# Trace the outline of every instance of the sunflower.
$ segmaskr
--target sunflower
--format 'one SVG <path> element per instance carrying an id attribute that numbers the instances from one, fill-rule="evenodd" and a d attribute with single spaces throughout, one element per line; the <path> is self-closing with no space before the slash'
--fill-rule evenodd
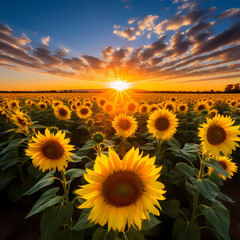
<path id="1" fill-rule="evenodd" d="M 147 114 L 149 109 L 149 106 L 147 104 L 144 104 L 140 105 L 138 110 L 140 114 Z"/>
<path id="2" fill-rule="evenodd" d="M 91 128 L 94 126 L 95 122 L 93 118 L 90 118 L 86 121 L 86 125 Z"/>
<path id="3" fill-rule="evenodd" d="M 214 156 L 218 156 L 220 155 L 220 151 L 225 155 L 231 154 L 233 149 L 234 150 L 239 146 L 236 142 L 236 141 L 240 141 L 240 138 L 237 136 L 240 135 L 239 126 L 231 126 L 233 125 L 235 121 L 231 119 L 232 118 L 227 116 L 225 117 L 218 114 L 213 118 L 211 119 L 207 118 L 207 123 L 204 123 L 200 125 L 199 131 L 199 135 L 204 153 L 208 152 L 212 154 Z"/>
<path id="4" fill-rule="evenodd" d="M 43 102 L 39 102 L 37 105 L 38 109 L 42 111 L 45 111 L 47 108 L 47 104 Z"/>
<path id="5" fill-rule="evenodd" d="M 93 106 L 92 102 L 88 101 L 90 100 L 85 100 L 84 102 L 84 106 L 86 106 L 90 108 Z"/>
<path id="6" fill-rule="evenodd" d="M 212 109 L 209 114 L 210 114 L 211 117 L 215 117 L 217 115 L 218 111 L 217 109 Z"/>
<path id="7" fill-rule="evenodd" d="M 123 137 L 126 138 L 134 134 L 137 128 L 137 122 L 135 118 L 131 116 L 126 116 L 125 114 L 121 114 L 117 116 L 114 119 L 113 124 L 112 122 L 113 127 L 116 131 L 118 135 Z"/>
<path id="8" fill-rule="evenodd" d="M 90 117 L 91 117 L 92 113 L 91 109 L 90 108 L 86 106 L 84 106 L 77 108 L 77 111 L 76 111 L 79 118 L 86 119 Z"/>
<path id="9" fill-rule="evenodd" d="M 136 113 L 138 108 L 138 104 L 136 102 L 132 101 L 131 101 L 127 103 L 125 107 L 125 109 L 128 114 L 132 114 Z"/>
<path id="10" fill-rule="evenodd" d="M 10 118 L 13 120 L 14 124 L 18 126 L 19 128 L 19 129 L 27 131 L 27 128 L 30 123 L 28 119 L 26 114 L 25 114 L 21 111 L 17 109 L 16 111 L 15 109 L 13 116 Z"/>
<path id="11" fill-rule="evenodd" d="M 101 107 L 103 107 L 107 101 L 106 100 L 105 98 L 100 98 L 98 101 L 98 105 Z"/>
<path id="12" fill-rule="evenodd" d="M 186 113 L 188 111 L 188 107 L 187 104 L 183 103 L 181 103 L 180 105 L 179 103 L 178 110 L 180 113 Z"/>
<path id="13" fill-rule="evenodd" d="M 54 108 L 54 113 L 57 119 L 58 118 L 60 120 L 65 120 L 65 121 L 71 118 L 71 112 L 69 108 L 63 105 L 58 105 L 58 106 Z"/>
<path id="14" fill-rule="evenodd" d="M 19 104 L 20 103 L 16 100 L 12 100 L 8 102 L 8 105 L 9 109 L 14 110 L 12 109 L 18 108 Z"/>
<path id="15" fill-rule="evenodd" d="M 104 112 L 108 113 L 109 114 L 113 114 L 115 112 L 115 108 L 113 104 L 111 103 L 106 103 L 104 106 Z"/>
<path id="16" fill-rule="evenodd" d="M 199 116 L 203 111 L 208 111 L 209 109 L 209 105 L 205 102 L 199 102 L 195 108 L 194 107 L 194 111 L 198 113 Z"/>
<path id="17" fill-rule="evenodd" d="M 152 104 L 154 105 L 150 105 L 149 108 L 149 113 L 151 113 L 159 109 L 159 106 L 156 104 Z"/>
<path id="18" fill-rule="evenodd" d="M 71 106 L 71 110 L 74 111 L 78 110 L 77 109 L 77 106 L 73 103 Z"/>
<path id="19" fill-rule="evenodd" d="M 128 229 L 132 226 L 141 230 L 142 226 L 142 220 L 146 219 L 150 220 L 149 213 L 156 215 L 160 215 L 159 211 L 161 207 L 158 200 L 163 200 L 166 198 L 162 195 L 167 191 L 163 190 L 165 186 L 157 180 L 159 178 L 162 167 L 157 167 L 154 165 L 155 157 L 149 158 L 149 155 L 142 157 L 142 154 L 139 154 L 139 149 L 132 148 L 124 157 L 122 161 L 114 150 L 109 147 L 109 157 L 103 154 L 97 157 L 94 166 L 94 170 L 86 169 L 88 171 L 84 175 L 84 177 L 89 184 L 83 186 L 78 190 L 76 192 L 79 197 L 87 200 L 78 208 L 92 208 L 89 215 L 88 220 L 102 226 L 108 223 L 108 232 L 112 229 L 121 232 L 125 231 L 126 224 L 128 225 Z"/>
<path id="20" fill-rule="evenodd" d="M 62 105 L 62 102 L 57 100 L 55 100 L 54 102 L 53 100 L 52 107 L 54 108 L 58 106 L 58 105 Z"/>
<path id="21" fill-rule="evenodd" d="M 148 131 L 159 140 L 166 140 L 170 139 L 172 135 L 176 132 L 176 128 L 178 125 L 178 120 L 176 117 L 176 115 L 167 109 L 160 109 L 150 114 L 147 126 L 148 127 Z"/>
<path id="22" fill-rule="evenodd" d="M 232 162 L 232 161 L 229 157 L 225 156 L 220 156 L 216 158 L 220 164 L 224 169 L 230 176 L 227 178 L 230 178 L 230 180 L 235 172 L 236 174 L 238 167 L 236 165 L 236 163 Z M 214 170 L 215 172 L 214 168 L 210 167 L 208 167 L 208 172 L 209 176 Z M 219 173 L 216 173 L 224 180 L 226 180 L 227 177 L 223 175 Z"/>
<path id="23" fill-rule="evenodd" d="M 175 113 L 176 111 L 176 104 L 173 102 L 167 102 L 165 103 L 163 108 L 166 109 L 167 109 L 172 112 Z"/>
<path id="24" fill-rule="evenodd" d="M 67 160 L 71 161 L 70 156 L 74 154 L 69 151 L 75 150 L 73 145 L 69 145 L 70 139 L 65 137 L 65 133 L 62 133 L 62 131 L 59 131 L 55 134 L 51 134 L 49 129 L 47 128 L 44 135 L 39 132 L 36 136 L 32 138 L 35 143 L 29 143 L 26 151 L 26 155 L 31 157 L 34 166 L 38 168 L 38 165 L 43 172 L 47 170 L 58 169 L 58 171 L 64 170 L 67 166 Z"/>
<path id="25" fill-rule="evenodd" d="M 104 133 L 100 131 L 97 131 L 93 133 L 92 136 L 93 141 L 97 143 L 100 143 L 104 141 L 105 137 Z"/>

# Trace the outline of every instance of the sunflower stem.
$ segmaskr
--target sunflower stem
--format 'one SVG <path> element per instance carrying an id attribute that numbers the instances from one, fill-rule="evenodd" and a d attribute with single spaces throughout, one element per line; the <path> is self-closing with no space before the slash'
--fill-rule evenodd
<path id="1" fill-rule="evenodd" d="M 199 196 L 200 194 L 198 190 L 196 190 L 196 193 L 193 199 L 193 208 L 191 218 L 191 222 L 193 223 L 196 217 L 197 212 L 198 208 L 198 204 Z M 198 179 L 202 179 L 204 171 L 203 157 L 204 159 L 205 157 L 205 155 L 203 155 L 202 159 L 199 155 L 200 165 L 199 175 L 197 177 Z"/>
<path id="2" fill-rule="evenodd" d="M 64 191 L 65 197 L 65 201 L 68 202 L 69 202 L 68 193 L 66 179 L 65 175 L 63 170 L 61 171 L 62 179 L 62 183 Z"/>

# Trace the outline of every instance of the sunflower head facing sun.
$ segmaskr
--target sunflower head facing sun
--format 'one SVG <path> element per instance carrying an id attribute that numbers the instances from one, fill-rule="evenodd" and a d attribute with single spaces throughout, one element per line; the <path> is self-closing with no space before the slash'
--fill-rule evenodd
<path id="1" fill-rule="evenodd" d="M 231 119 L 231 117 L 226 116 L 222 116 L 218 114 L 213 118 L 211 119 L 207 118 L 207 123 L 202 123 L 204 124 L 200 125 L 199 131 L 199 135 L 201 142 L 202 140 L 201 144 L 204 153 L 208 152 L 212 154 L 214 156 L 219 156 L 221 151 L 224 155 L 228 155 L 232 153 L 232 150 L 235 150 L 239 145 L 235 142 L 240 140 L 238 136 L 240 133 L 239 126 L 233 126 L 234 122 L 235 121 Z"/>
<path id="2" fill-rule="evenodd" d="M 67 166 L 67 161 L 71 161 L 70 156 L 74 154 L 69 151 L 74 150 L 74 146 L 68 144 L 71 140 L 65 138 L 65 133 L 62 133 L 62 131 L 59 131 L 55 134 L 51 134 L 50 130 L 47 128 L 44 135 L 39 132 L 36 136 L 32 138 L 34 142 L 29 143 L 26 151 L 26 155 L 31 157 L 34 166 L 37 167 L 39 166 L 40 170 L 42 169 L 43 172 L 47 170 L 58 169 L 58 171 L 64 170 Z"/>
<path id="3" fill-rule="evenodd" d="M 150 114 L 147 127 L 148 127 L 148 131 L 159 140 L 167 140 L 171 138 L 176 131 L 176 129 L 178 125 L 178 120 L 176 117 L 176 115 L 167 109 L 160 109 L 155 111 Z"/>
<path id="4" fill-rule="evenodd" d="M 78 208 L 92 208 L 88 219 L 92 222 L 99 223 L 102 227 L 108 222 L 108 232 L 112 229 L 121 232 L 125 231 L 126 224 L 128 229 L 132 226 L 141 230 L 143 219 L 149 219 L 149 213 L 156 215 L 160 214 L 161 207 L 158 200 L 163 200 L 166 198 L 162 195 L 166 192 L 162 183 L 157 181 L 160 175 L 161 167 L 157 167 L 154 165 L 155 157 L 149 158 L 149 155 L 142 157 L 142 153 L 139 155 L 139 149 L 132 148 L 124 157 L 122 161 L 113 149 L 109 148 L 109 156 L 102 154 L 96 158 L 95 164 L 93 170 L 87 169 L 87 173 L 83 175 L 89 184 L 83 186 L 78 190 L 76 192 L 80 197 L 87 200 Z"/>
<path id="5" fill-rule="evenodd" d="M 118 135 L 122 137 L 126 138 L 134 134 L 137 128 L 137 122 L 134 117 L 130 116 L 126 116 L 125 114 L 120 114 L 114 118 L 114 120 L 112 124 L 114 129 L 116 130 L 117 134 Z"/>

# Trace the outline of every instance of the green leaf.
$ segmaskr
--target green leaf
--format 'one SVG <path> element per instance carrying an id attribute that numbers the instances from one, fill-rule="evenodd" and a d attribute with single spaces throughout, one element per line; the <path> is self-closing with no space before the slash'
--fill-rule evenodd
<path id="1" fill-rule="evenodd" d="M 217 201 L 215 201 L 211 206 L 201 205 L 199 209 L 200 209 L 201 213 L 205 216 L 207 225 L 208 226 L 213 229 L 214 229 L 217 239 L 222 240 L 230 240 L 229 233 L 230 220 L 229 211 L 225 208 L 221 202 Z"/>
<path id="2" fill-rule="evenodd" d="M 11 140 L 11 141 L 6 148 L 3 149 L 0 153 L 1 156 L 2 154 L 7 152 L 13 148 L 16 148 L 18 146 L 23 142 L 24 142 L 24 139 L 13 139 L 15 140 Z"/>
<path id="3" fill-rule="evenodd" d="M 207 167 L 211 167 L 214 168 L 215 171 L 225 176 L 230 177 L 229 173 L 226 171 L 216 159 L 212 159 L 212 158 L 208 161 L 203 161 L 203 162 Z"/>
<path id="4" fill-rule="evenodd" d="M 62 204 L 56 207 L 52 207 L 45 210 L 42 215 L 41 220 L 41 240 L 54 240 L 58 239 L 59 232 L 61 232 L 59 228 L 64 225 L 68 225 L 71 219 L 73 212 L 73 207 L 72 203 L 69 202 L 65 204 L 67 205 Z M 80 236 L 79 239 L 81 239 Z"/>
<path id="5" fill-rule="evenodd" d="M 93 240 L 100 240 L 100 239 L 104 240 L 102 239 L 107 240 L 113 240 L 117 239 L 115 237 L 115 235 L 117 235 L 112 232 L 108 232 L 107 230 L 100 227 L 94 232 L 92 239 Z"/>
<path id="6" fill-rule="evenodd" d="M 35 124 L 31 126 L 32 128 L 39 129 L 44 129 L 48 127 L 43 125 L 37 124 Z"/>
<path id="7" fill-rule="evenodd" d="M 218 198 L 222 199 L 222 200 L 227 202 L 234 203 L 234 202 L 231 198 L 220 192 L 218 196 Z"/>
<path id="8" fill-rule="evenodd" d="M 184 221 L 182 218 L 177 218 L 174 223 L 172 234 L 173 239 L 180 240 L 199 240 L 201 239 L 200 230 L 199 226 L 197 224 Z"/>
<path id="9" fill-rule="evenodd" d="M 223 186 L 223 181 L 221 177 L 215 172 L 212 172 L 207 178 L 213 182 L 218 186 Z"/>
<path id="10" fill-rule="evenodd" d="M 196 191 L 197 188 L 192 184 L 188 181 L 185 182 L 185 187 L 189 194 L 191 194 L 193 197 L 195 195 Z"/>
<path id="11" fill-rule="evenodd" d="M 8 187 L 8 185 L 11 181 L 11 177 L 6 177 L 4 176 L 0 181 L 0 191 L 6 187 L 7 185 Z"/>
<path id="12" fill-rule="evenodd" d="M 70 156 L 72 160 L 72 162 L 82 162 L 83 157 L 81 156 L 75 155 L 71 155 L 73 156 Z"/>
<path id="13" fill-rule="evenodd" d="M 53 176 L 55 172 L 55 170 L 52 171 L 47 174 L 39 181 L 29 190 L 22 195 L 30 195 L 36 192 L 44 187 L 45 187 L 53 183 L 54 181 Z"/>
<path id="14" fill-rule="evenodd" d="M 161 205 L 162 205 L 162 213 L 167 215 L 168 216 L 172 218 L 177 218 L 179 216 L 179 212 L 178 208 L 180 207 L 180 202 L 178 200 L 172 199 L 168 201 L 164 201 Z"/>
<path id="15" fill-rule="evenodd" d="M 179 171 L 181 173 L 187 177 L 191 178 L 192 177 L 196 176 L 199 171 L 198 169 L 194 168 L 193 168 L 187 164 L 182 162 L 178 163 L 177 163 L 175 167 L 175 169 Z"/>
<path id="16" fill-rule="evenodd" d="M 96 225 L 94 223 L 90 223 L 88 219 L 88 218 L 90 211 L 89 209 L 83 209 L 78 220 L 75 225 L 71 228 L 71 230 L 75 230 L 78 231 L 90 228 Z"/>
<path id="17" fill-rule="evenodd" d="M 144 236 L 141 231 L 136 230 L 136 229 L 131 227 L 129 231 L 127 232 L 126 233 L 127 238 L 130 240 L 145 240 Z"/>
<path id="18" fill-rule="evenodd" d="M 83 175 L 86 171 L 82 169 L 73 168 L 71 169 L 70 169 L 65 172 L 65 176 L 70 178 L 72 180 L 78 177 L 84 176 Z"/>
<path id="19" fill-rule="evenodd" d="M 43 193 L 42 195 L 39 199 L 34 205 L 29 213 L 26 217 L 27 218 L 46 209 L 46 208 L 54 205 L 58 203 L 62 202 L 62 200 L 60 196 L 56 196 L 57 191 L 58 193 L 59 187 L 55 187 L 55 188 L 50 189 Z"/>
<path id="20" fill-rule="evenodd" d="M 200 179 L 190 178 L 190 179 L 194 185 L 195 186 L 196 186 L 199 191 L 203 196 L 211 201 L 214 201 L 216 197 L 217 197 L 220 191 L 220 190 L 217 185 L 208 179 Z"/>
<path id="21" fill-rule="evenodd" d="M 18 155 L 16 150 L 15 149 L 13 150 L 8 152 L 2 155 L 2 157 L 0 159 L 0 165 L 2 168 L 2 170 L 6 170 L 9 167 L 14 165 L 18 163 Z"/>
<path id="22" fill-rule="evenodd" d="M 140 230 L 145 231 L 146 231 L 151 229 L 155 227 L 156 226 L 162 222 L 158 220 L 153 214 L 149 214 L 150 220 L 150 221 L 146 219 L 147 220 L 143 220 L 142 225 L 142 229 Z"/>

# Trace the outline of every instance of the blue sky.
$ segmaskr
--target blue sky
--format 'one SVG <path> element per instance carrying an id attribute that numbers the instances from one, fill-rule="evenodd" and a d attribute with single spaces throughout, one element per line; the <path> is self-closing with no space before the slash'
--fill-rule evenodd
<path id="1" fill-rule="evenodd" d="M 163 33 L 155 34 L 154 27 L 165 20 L 174 18 L 178 11 L 182 11 L 180 15 L 185 15 L 192 11 L 198 11 L 205 10 L 211 7 L 215 8 L 210 19 L 206 18 L 201 22 L 208 22 L 215 21 L 215 17 L 229 9 L 238 9 L 240 6 L 240 0 L 219 1 L 215 0 L 209 1 L 203 1 L 178 0 L 172 1 L 168 0 L 110 0 L 104 1 L 90 0 L 60 1 L 50 0 L 19 1 L 2 1 L 0 11 L 0 23 L 7 26 L 13 30 L 12 36 L 20 38 L 24 34 L 31 40 L 31 44 L 25 44 L 35 49 L 42 43 L 41 38 L 50 36 L 46 46 L 53 53 L 59 49 L 69 49 L 68 57 L 81 57 L 81 55 L 93 56 L 102 59 L 102 51 L 105 47 L 110 45 L 113 49 L 128 47 L 135 49 L 142 46 L 149 46 L 160 38 Z M 139 21 L 150 15 L 157 16 L 152 29 L 142 31 L 140 36 L 136 35 L 136 40 L 132 40 L 128 37 L 122 37 L 113 33 L 114 29 L 120 31 L 130 27 L 137 28 Z M 239 20 L 239 16 L 233 15 L 220 19 L 212 26 L 211 31 L 216 35 L 223 31 Z M 163 40 L 168 43 L 176 31 L 172 31 L 166 30 L 166 38 Z M 192 23 L 176 29 L 185 32 L 197 22 Z M 180 8 L 187 3 L 195 3 L 194 7 Z M 133 24 L 128 24 L 128 19 L 137 18 Z M 151 38 L 147 38 L 147 33 L 151 34 Z M 6 69 L 3 76 L 7 76 Z M 119 26 L 119 28 L 114 28 L 114 26 Z M 5 80 L 0 78 L 0 82 Z"/>

